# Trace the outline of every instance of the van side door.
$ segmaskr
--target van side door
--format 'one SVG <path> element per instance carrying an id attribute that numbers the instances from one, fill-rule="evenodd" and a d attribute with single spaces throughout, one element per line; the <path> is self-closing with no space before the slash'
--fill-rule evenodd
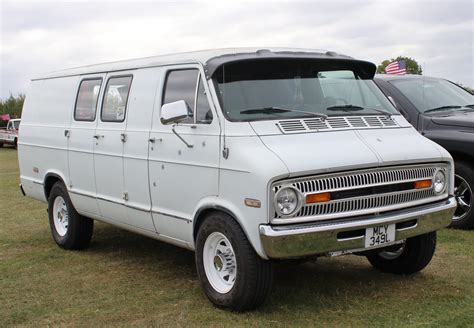
<path id="1" fill-rule="evenodd" d="M 68 140 L 68 158 L 70 185 L 70 196 L 77 210 L 84 214 L 94 217 L 101 217 L 96 198 L 96 191 L 94 167 L 94 150 L 95 140 L 93 137 L 95 133 L 98 118 L 97 112 L 99 105 L 99 99 L 104 87 L 105 81 L 105 74 L 96 74 L 83 77 L 79 82 L 75 102 L 70 128 L 64 132 Z"/>
<path id="2" fill-rule="evenodd" d="M 154 233 L 156 232 L 152 220 L 148 168 L 149 135 L 152 123 L 152 118 L 156 91 L 159 84 L 161 68 L 145 68 L 134 71 L 133 87 L 130 94 L 128 103 L 127 124 L 125 133 L 124 150 L 124 190 L 128 196 L 125 202 L 128 215 L 129 224 Z"/>
<path id="3" fill-rule="evenodd" d="M 220 140 L 220 124 L 213 105 L 203 70 L 200 65 L 177 65 L 164 68 L 163 77 L 155 104 L 152 129 L 150 135 L 149 165 L 150 187 L 153 220 L 158 233 L 172 238 L 176 241 L 187 242 L 192 242 L 192 226 L 193 214 L 199 202 L 204 198 L 218 195 L 218 188 Z M 164 124 L 161 120 L 161 105 L 174 102 L 184 100 L 193 112 L 193 117 L 176 125 L 170 124 Z"/>
<path id="4" fill-rule="evenodd" d="M 127 108 L 130 90 L 132 86 L 133 72 L 122 72 L 107 73 L 106 81 L 102 98 L 97 126 L 93 136 L 94 142 L 94 166 L 98 205 L 103 219 L 107 221 L 113 221 L 128 224 L 128 216 L 124 206 L 125 202 L 128 197 L 124 188 L 123 154 L 125 135 Z"/>

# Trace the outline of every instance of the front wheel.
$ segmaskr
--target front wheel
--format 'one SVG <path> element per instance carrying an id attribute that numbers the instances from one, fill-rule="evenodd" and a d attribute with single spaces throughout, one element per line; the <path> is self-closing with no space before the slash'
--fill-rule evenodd
<path id="1" fill-rule="evenodd" d="M 227 214 L 219 212 L 212 212 L 205 220 L 199 228 L 196 238 L 196 264 L 198 275 L 206 295 L 211 302 L 218 307 L 230 309 L 236 311 L 244 311 L 254 309 L 263 303 L 271 287 L 273 279 L 273 270 L 271 262 L 260 258 L 255 252 L 238 223 Z"/>
<path id="2" fill-rule="evenodd" d="M 376 254 L 367 256 L 367 258 L 372 265 L 377 269 L 383 272 L 398 274 L 412 274 L 422 270 L 429 264 L 434 254 L 436 246 L 436 232 L 431 232 L 429 233 L 409 238 L 402 245 L 393 246 Z"/>
<path id="3" fill-rule="evenodd" d="M 53 238 L 58 245 L 65 249 L 84 249 L 89 245 L 93 231 L 93 220 L 82 216 L 76 211 L 70 199 L 66 188 L 64 184 L 60 182 L 56 182 L 52 188 L 48 200 L 48 213 L 50 226 Z"/>

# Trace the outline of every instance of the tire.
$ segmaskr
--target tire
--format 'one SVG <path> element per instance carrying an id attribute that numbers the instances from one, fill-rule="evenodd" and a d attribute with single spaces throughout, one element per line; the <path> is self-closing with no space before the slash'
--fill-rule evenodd
<path id="1" fill-rule="evenodd" d="M 248 240 L 239 224 L 230 216 L 224 213 L 215 211 L 209 214 L 199 228 L 196 238 L 196 262 L 197 272 L 206 296 L 217 307 L 241 312 L 255 309 L 263 303 L 271 288 L 273 280 L 273 269 L 272 262 L 259 257 Z M 228 274 L 227 283 L 225 274 Z M 215 248 L 209 248 L 214 244 Z M 231 268 L 226 271 L 226 267 Z"/>
<path id="2" fill-rule="evenodd" d="M 17 146 L 18 140 L 16 137 L 14 140 L 14 144 L 13 144 L 15 149 L 17 149 Z"/>
<path id="3" fill-rule="evenodd" d="M 462 161 L 455 161 L 455 195 L 458 202 L 458 206 L 454 214 L 454 217 L 450 227 L 464 229 L 470 229 L 474 228 L 474 193 L 473 195 L 474 187 L 474 166 Z"/>
<path id="4" fill-rule="evenodd" d="M 4 144 L 2 143 L 0 143 L 0 148 L 3 148 Z"/>
<path id="5" fill-rule="evenodd" d="M 78 214 L 70 200 L 66 187 L 62 182 L 56 182 L 52 188 L 48 200 L 48 211 L 49 221 L 53 239 L 62 248 L 72 250 L 78 250 L 86 248 L 89 246 L 92 237 L 93 229 L 93 220 L 82 216 Z"/>
<path id="6" fill-rule="evenodd" d="M 396 249 L 386 250 L 376 254 L 367 256 L 368 261 L 377 269 L 383 272 L 397 274 L 412 274 L 420 271 L 426 267 L 430 262 L 434 254 L 436 246 L 436 232 L 431 232 L 426 234 L 421 235 L 407 239 L 404 244 Z"/>

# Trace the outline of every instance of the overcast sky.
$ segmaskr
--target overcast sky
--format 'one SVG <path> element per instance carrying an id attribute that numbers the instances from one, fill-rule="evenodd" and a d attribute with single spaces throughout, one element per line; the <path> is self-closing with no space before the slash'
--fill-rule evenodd
<path id="1" fill-rule="evenodd" d="M 191 2 L 155 2 L 81 1 L 54 2 L 40 1 L 30 2 L 1 0 L 1 73 L 0 98 L 27 91 L 29 79 L 41 73 L 54 70 L 116 60 L 202 49 L 241 46 L 285 46 L 332 50 L 379 64 L 383 60 L 402 55 L 414 58 L 422 65 L 425 75 L 443 77 L 474 88 L 474 9 L 472 0 L 421 1 L 385 0 L 374 1 L 362 0 L 348 1 L 332 0 L 304 2 L 258 2 L 220 1 L 195 3 Z"/>

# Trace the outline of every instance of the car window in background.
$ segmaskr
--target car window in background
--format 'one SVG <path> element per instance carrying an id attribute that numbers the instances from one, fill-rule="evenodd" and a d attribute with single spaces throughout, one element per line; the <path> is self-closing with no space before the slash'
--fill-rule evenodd
<path id="1" fill-rule="evenodd" d="M 13 121 L 13 125 L 14 129 L 18 130 L 20 125 L 20 122 L 22 121 Z"/>
<path id="2" fill-rule="evenodd" d="M 419 111 L 424 112 L 428 110 L 448 106 L 466 106 L 474 104 L 474 96 L 463 89 L 448 81 L 441 79 L 417 79 L 397 80 L 390 81 L 396 88 L 408 98 Z"/>

